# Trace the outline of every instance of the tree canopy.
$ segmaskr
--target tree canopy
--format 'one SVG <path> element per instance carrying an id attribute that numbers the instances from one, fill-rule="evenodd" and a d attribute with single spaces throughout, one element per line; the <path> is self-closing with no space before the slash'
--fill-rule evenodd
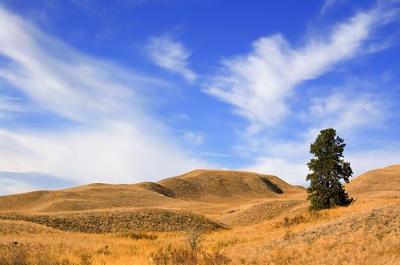
<path id="1" fill-rule="evenodd" d="M 314 155 L 308 164 L 310 172 L 307 176 L 307 180 L 310 180 L 310 185 L 307 189 L 308 199 L 311 203 L 310 208 L 313 210 L 318 210 L 347 205 L 351 203 L 353 199 L 349 197 L 344 188 L 342 181 L 348 183 L 353 173 L 349 162 L 344 161 L 343 156 L 343 152 L 346 145 L 343 139 L 336 135 L 336 130 L 331 128 L 322 130 L 314 142 L 310 145 L 310 153 Z"/>

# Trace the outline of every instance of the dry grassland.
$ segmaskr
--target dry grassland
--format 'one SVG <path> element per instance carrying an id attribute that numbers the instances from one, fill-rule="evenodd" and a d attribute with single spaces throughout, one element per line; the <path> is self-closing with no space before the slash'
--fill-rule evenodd
<path id="1" fill-rule="evenodd" d="M 214 177 L 207 179 L 196 171 L 177 179 L 168 179 L 157 185 L 147 183 L 124 187 L 124 194 L 128 197 L 127 189 L 132 191 L 133 196 L 142 191 L 151 197 L 157 198 L 156 207 L 128 207 L 122 202 L 117 208 L 95 207 L 91 210 L 59 211 L 36 211 L 42 207 L 34 200 L 52 204 L 52 198 L 64 198 L 62 192 L 22 195 L 18 197 L 0 199 L 0 204 L 19 205 L 11 211 L 3 209 L 0 213 L 0 264 L 69 265 L 74 264 L 78 265 L 191 264 L 211 265 L 216 264 L 358 264 L 373 265 L 400 264 L 400 194 L 395 187 L 368 187 L 361 182 L 363 177 L 370 183 L 370 173 L 360 177 L 354 187 L 350 184 L 347 188 L 356 201 L 348 207 L 326 210 L 316 213 L 308 212 L 303 189 L 291 186 L 274 178 L 268 178 L 269 183 L 251 174 L 241 179 L 237 176 L 244 173 L 205 172 Z M 76 188 L 64 192 L 78 192 L 77 199 L 89 201 L 99 195 L 97 188 L 105 189 L 108 185 L 95 185 Z M 244 183 L 248 185 L 237 192 L 244 198 L 232 196 L 230 202 L 223 198 L 226 193 L 238 188 Z M 400 185 L 399 166 L 389 179 Z M 231 186 L 227 187 L 227 177 L 220 174 L 226 174 L 236 179 Z M 199 184 L 203 177 L 212 187 L 208 193 L 203 183 Z M 116 197 L 120 194 L 118 188 L 112 187 Z M 189 187 L 193 192 L 185 192 L 181 187 Z M 377 178 L 381 172 L 373 172 Z M 268 194 L 261 196 L 263 190 Z M 278 191 L 271 183 L 283 192 Z M 373 189 L 373 197 L 369 192 Z M 114 230 L 113 225 L 120 228 Z M 113 224 L 108 226 L 102 223 Z"/>

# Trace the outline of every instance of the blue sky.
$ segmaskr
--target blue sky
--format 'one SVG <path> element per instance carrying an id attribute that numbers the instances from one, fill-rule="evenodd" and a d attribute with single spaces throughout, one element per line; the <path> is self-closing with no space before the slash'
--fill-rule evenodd
<path id="1" fill-rule="evenodd" d="M 99 1 L 90 0 L 42 1 L 2 0 L 0 6 L 0 169 L 0 194 L 45 187 L 51 175 L 56 177 L 49 188 L 59 181 L 60 185 L 93 182 L 129 183 L 146 180 L 157 180 L 197 168 L 224 168 L 249 170 L 278 175 L 291 183 L 305 185 L 306 163 L 310 158 L 308 147 L 322 128 L 334 127 L 347 143 L 345 158 L 351 162 L 356 175 L 367 170 L 400 162 L 400 121 L 399 117 L 400 79 L 400 1 L 357 1 L 335 0 L 317 1 L 307 4 L 296 1 L 233 1 L 133 0 Z"/>

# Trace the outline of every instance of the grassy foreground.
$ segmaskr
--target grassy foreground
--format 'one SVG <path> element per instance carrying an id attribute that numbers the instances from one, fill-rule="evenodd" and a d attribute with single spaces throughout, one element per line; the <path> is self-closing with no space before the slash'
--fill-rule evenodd
<path id="1" fill-rule="evenodd" d="M 25 221 L 13 220 L 0 220 L 0 264 L 64 264 L 96 265 L 107 264 L 119 265 L 138 264 L 372 264 L 400 264 L 400 197 L 382 198 L 360 199 L 348 207 L 322 211 L 318 213 L 309 213 L 304 205 L 286 214 L 280 215 L 265 222 L 253 225 L 237 226 L 227 229 L 201 234 L 199 240 L 194 232 L 111 233 L 99 234 L 61 231 L 46 226 Z"/>

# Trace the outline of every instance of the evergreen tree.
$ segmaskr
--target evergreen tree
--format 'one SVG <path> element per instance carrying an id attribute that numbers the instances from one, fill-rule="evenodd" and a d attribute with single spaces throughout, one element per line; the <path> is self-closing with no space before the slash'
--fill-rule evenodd
<path id="1" fill-rule="evenodd" d="M 344 206 L 350 204 L 353 199 L 348 197 L 348 195 L 344 189 L 341 181 L 348 182 L 353 173 L 349 162 L 345 162 L 343 158 L 343 152 L 346 145 L 342 139 L 336 135 L 336 130 L 329 128 L 330 129 L 321 130 L 314 143 L 311 144 L 310 149 L 310 153 L 314 156 L 308 164 L 311 173 L 307 175 L 307 180 L 310 180 L 310 185 L 307 189 L 308 199 L 311 203 L 310 208 L 313 210 L 318 210 L 330 208 L 337 206 Z"/>

